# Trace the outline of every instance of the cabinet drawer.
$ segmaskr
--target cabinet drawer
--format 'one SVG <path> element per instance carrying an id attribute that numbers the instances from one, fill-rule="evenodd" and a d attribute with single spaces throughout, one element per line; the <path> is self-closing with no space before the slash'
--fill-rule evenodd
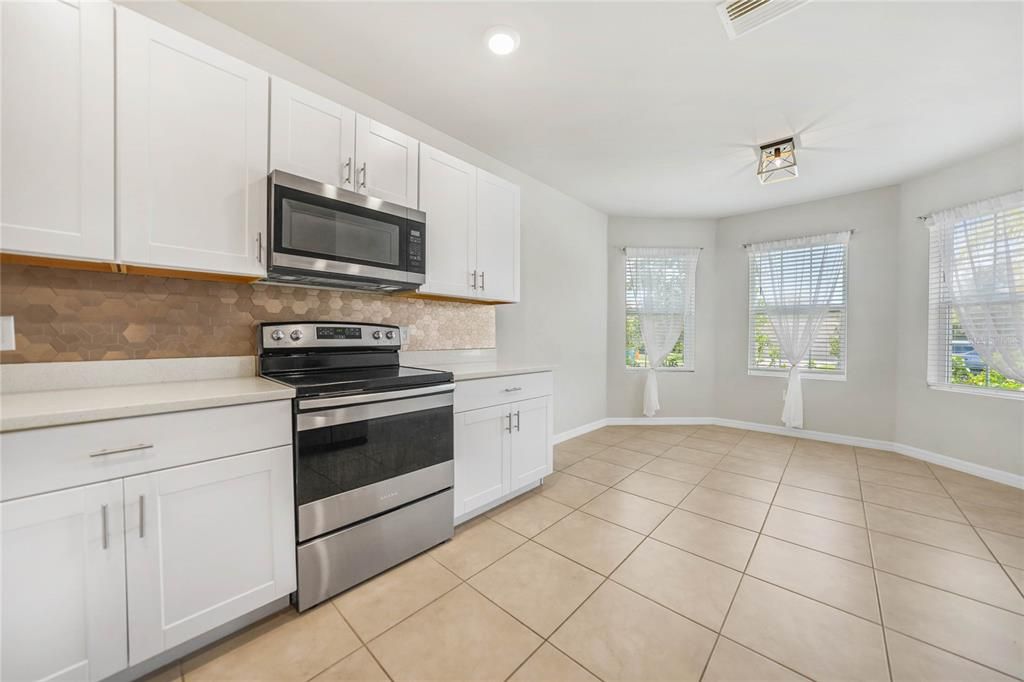
<path id="1" fill-rule="evenodd" d="M 106 480 L 134 475 L 200 461 L 290 444 L 292 440 L 291 400 L 267 402 L 146 416 L 5 433 L 0 434 L 0 498 L 4 500 Z"/>
<path id="2" fill-rule="evenodd" d="M 551 371 L 456 382 L 454 402 L 454 411 L 458 413 L 490 406 L 509 403 L 552 394 L 553 390 L 553 379 Z"/>

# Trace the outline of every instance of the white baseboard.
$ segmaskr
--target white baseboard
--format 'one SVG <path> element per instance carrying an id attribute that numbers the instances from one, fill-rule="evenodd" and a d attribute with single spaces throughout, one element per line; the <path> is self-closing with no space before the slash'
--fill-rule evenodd
<path id="1" fill-rule="evenodd" d="M 824 432 L 789 428 L 752 422 L 713 417 L 610 417 L 555 435 L 555 444 L 573 438 L 606 425 L 715 425 L 854 446 L 890 451 L 1014 487 L 1024 489 L 1024 475 L 1015 474 L 905 444 L 877 439 Z"/>

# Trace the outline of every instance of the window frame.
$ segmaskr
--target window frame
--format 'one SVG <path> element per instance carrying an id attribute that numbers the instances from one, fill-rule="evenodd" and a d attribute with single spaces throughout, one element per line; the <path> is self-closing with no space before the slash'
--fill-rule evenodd
<path id="1" fill-rule="evenodd" d="M 842 279 L 843 301 L 842 305 L 831 308 L 829 312 L 842 311 L 840 371 L 815 369 L 801 366 L 801 379 L 846 382 L 849 374 L 848 344 L 849 340 L 849 302 L 850 298 L 849 277 L 849 242 L 843 244 L 843 274 Z M 748 285 L 747 290 L 748 297 L 747 346 L 747 376 L 766 377 L 787 377 L 790 370 L 789 364 L 774 370 L 755 366 L 755 322 L 758 312 L 751 303 L 754 295 L 753 266 L 753 253 L 748 251 L 746 255 L 747 259 Z M 808 248 L 794 245 L 793 249 Z M 791 250 L 786 248 L 781 248 L 776 251 Z"/>
<path id="2" fill-rule="evenodd" d="M 1012 390 L 993 387 L 954 383 L 952 362 L 954 342 L 953 325 L 954 307 L 941 265 L 947 253 L 938 244 L 942 238 L 935 227 L 930 231 L 928 245 L 928 286 L 925 382 L 929 389 L 960 394 L 1012 400 L 1024 400 L 1024 390 Z M 953 243 L 942 241 L 946 248 L 953 248 Z M 938 373 L 941 364 L 944 374 L 940 380 Z M 985 362 L 986 371 L 990 369 Z M 937 356 L 941 351 L 942 357 Z"/>
<path id="3" fill-rule="evenodd" d="M 672 372 L 691 373 L 696 372 L 696 354 L 695 349 L 696 343 L 697 267 L 694 271 L 694 281 L 691 285 L 690 291 L 691 301 L 690 312 L 681 332 L 677 344 L 682 340 L 683 346 L 683 365 L 669 367 L 663 366 L 656 368 L 657 372 Z M 629 265 L 630 256 L 625 252 L 628 247 L 623 247 L 623 297 L 624 325 L 623 330 L 625 337 L 624 351 L 629 349 L 628 338 L 628 323 L 630 315 L 639 313 L 631 313 L 628 299 Z M 624 357 L 624 369 L 628 372 L 645 372 L 651 369 L 649 365 L 643 366 L 635 366 L 627 364 Z M 671 247 L 675 248 L 694 248 L 692 247 Z M 644 352 L 645 362 L 647 356 Z"/>

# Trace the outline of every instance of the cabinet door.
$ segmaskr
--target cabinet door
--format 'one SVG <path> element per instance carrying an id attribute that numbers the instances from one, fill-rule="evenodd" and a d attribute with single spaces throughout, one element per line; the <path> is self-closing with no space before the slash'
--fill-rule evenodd
<path id="1" fill-rule="evenodd" d="M 549 397 L 545 396 L 515 404 L 511 409 L 513 429 L 511 435 L 510 460 L 509 466 L 510 476 L 510 490 L 515 490 L 536 481 L 552 472 L 551 415 Z"/>
<path id="2" fill-rule="evenodd" d="M 499 498 L 507 491 L 508 478 L 505 473 L 506 452 L 508 447 L 509 407 L 505 405 L 455 414 L 455 516 L 460 516 Z"/>
<path id="3" fill-rule="evenodd" d="M 276 77 L 271 79 L 270 144 L 270 170 L 281 170 L 352 191 L 354 185 L 355 115 L 353 111 L 332 101 Z"/>
<path id="4" fill-rule="evenodd" d="M 362 115 L 357 115 L 356 130 L 356 188 L 358 192 L 375 198 L 409 207 L 416 207 L 418 203 L 418 164 L 419 142 L 414 138 Z"/>
<path id="5" fill-rule="evenodd" d="M 124 479 L 127 553 L 128 622 L 131 644 L 130 661 L 133 665 L 295 590 L 295 551 L 292 458 L 291 447 L 280 447 Z"/>
<path id="6" fill-rule="evenodd" d="M 420 209 L 427 214 L 426 248 L 426 281 L 420 292 L 465 297 L 475 295 L 470 273 L 475 267 L 475 247 L 477 214 L 476 201 L 476 167 L 424 144 L 420 147 Z"/>
<path id="7" fill-rule="evenodd" d="M 119 256 L 124 262 L 155 267 L 258 276 L 266 274 L 261 251 L 267 218 L 268 76 L 262 71 L 131 11 L 120 7 L 117 12 L 117 179 Z"/>
<path id="8" fill-rule="evenodd" d="M 491 300 L 514 302 L 519 301 L 520 198 L 520 190 L 518 186 L 482 170 L 477 171 L 477 266 L 481 274 L 479 297 Z"/>
<path id="9" fill-rule="evenodd" d="M 108 2 L 67 3 L 50 0 L 43 2 L 0 2 L 0 56 L 3 74 L 0 95 L 2 166 L 0 170 L 0 245 L 4 251 L 81 259 L 114 260 L 114 7 Z"/>
<path id="10" fill-rule="evenodd" d="M 2 642 L 0 680 L 99 680 L 127 667 L 127 648 L 122 481 L 118 480 L 0 503 L 2 519 Z"/>

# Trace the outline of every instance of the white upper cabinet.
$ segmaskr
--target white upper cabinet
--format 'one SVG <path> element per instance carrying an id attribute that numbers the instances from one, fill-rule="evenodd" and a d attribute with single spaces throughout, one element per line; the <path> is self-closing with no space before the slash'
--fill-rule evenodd
<path id="1" fill-rule="evenodd" d="M 125 551 L 121 479 L 12 501 L 0 504 L 2 523 L 2 649 L 0 653 L 0 680 L 99 680 L 127 667 L 128 643 L 125 616 Z"/>
<path id="2" fill-rule="evenodd" d="M 258 277 L 266 274 L 262 254 L 267 217 L 268 77 L 263 71 L 131 11 L 119 7 L 117 14 L 117 228 L 120 260 L 130 264 Z"/>
<path id="3" fill-rule="evenodd" d="M 422 143 L 420 149 L 420 208 L 427 216 L 426 260 L 427 268 L 426 281 L 419 292 L 442 295 L 468 297 L 475 295 L 471 273 L 476 249 L 477 201 L 477 170 L 474 166 Z"/>
<path id="4" fill-rule="evenodd" d="M 270 138 L 270 170 L 280 170 L 345 189 L 353 190 L 355 174 L 355 142 L 356 116 L 352 110 L 274 76 L 271 81 Z"/>
<path id="5" fill-rule="evenodd" d="M 483 170 L 477 170 L 477 268 L 479 272 L 479 296 L 484 299 L 512 302 L 519 302 L 520 201 L 520 190 L 518 186 Z"/>
<path id="6" fill-rule="evenodd" d="M 291 448 L 286 446 L 152 473 L 124 479 L 127 554 L 128 621 L 133 665 L 249 612 L 295 590 L 295 559 Z"/>
<path id="7" fill-rule="evenodd" d="M 414 207 L 418 206 L 418 195 L 419 141 L 411 137 L 358 113 L 356 124 L 355 152 L 356 162 L 356 192 L 405 206 Z"/>
<path id="8" fill-rule="evenodd" d="M 77 259 L 114 260 L 114 8 L 109 2 L 47 2 L 0 2 L 0 57 L 3 75 L 0 102 L 2 165 L 0 169 L 0 247 L 3 251 Z"/>

